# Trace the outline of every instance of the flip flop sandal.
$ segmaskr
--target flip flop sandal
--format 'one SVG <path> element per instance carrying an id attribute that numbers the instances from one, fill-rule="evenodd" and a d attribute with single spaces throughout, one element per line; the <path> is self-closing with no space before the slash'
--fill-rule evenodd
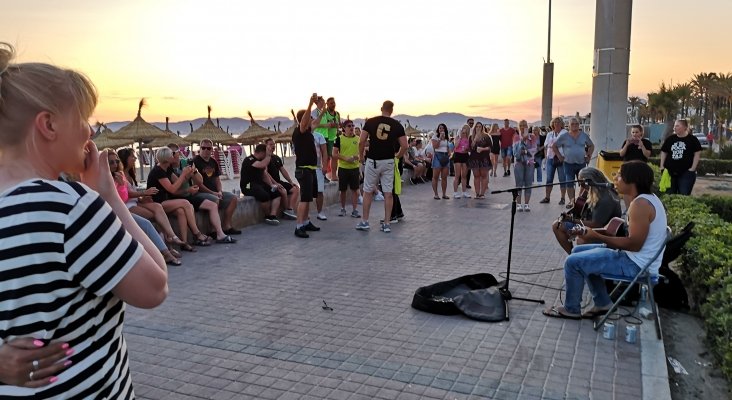
<path id="1" fill-rule="evenodd" d="M 180 246 L 181 250 L 183 250 L 189 252 L 197 252 L 197 249 L 189 244 L 188 243 L 184 243 L 186 244 Z"/>
<path id="2" fill-rule="evenodd" d="M 442 199 L 450 199 L 450 197 L 445 195 L 444 196 L 443 194 Z"/>
<path id="3" fill-rule="evenodd" d="M 194 245 L 203 247 L 210 246 L 211 244 L 209 241 L 200 239 L 196 239 L 194 242 Z"/>
<path id="4" fill-rule="evenodd" d="M 440 200 L 440 197 L 438 196 L 434 196 L 435 201 L 436 200 Z"/>
<path id="5" fill-rule="evenodd" d="M 181 260 L 177 259 L 178 258 L 174 258 L 172 259 L 166 259 L 166 264 L 174 266 L 181 266 L 182 264 Z"/>
<path id="6" fill-rule="evenodd" d="M 595 318 L 604 316 L 607 313 L 608 309 L 603 309 L 605 310 L 599 309 L 591 309 L 583 313 L 581 317 L 584 319 L 595 319 Z"/>
<path id="7" fill-rule="evenodd" d="M 178 251 L 174 249 L 169 249 L 169 250 L 171 254 L 172 255 L 177 258 L 181 258 L 181 253 Z"/>
<path id="8" fill-rule="evenodd" d="M 232 238 L 230 237 L 232 236 L 227 235 L 222 239 L 218 239 L 217 238 L 216 243 L 223 244 L 231 244 L 236 243 L 236 240 Z"/>
<path id="9" fill-rule="evenodd" d="M 542 310 L 542 314 L 548 317 L 561 319 L 578 320 L 582 319 L 582 315 L 563 314 L 558 307 L 554 306 L 549 309 Z M 564 310 L 563 307 L 561 310 Z"/>
<path id="10" fill-rule="evenodd" d="M 166 243 L 174 245 L 182 245 L 184 242 L 178 237 L 174 235 L 174 236 L 171 237 L 166 239 Z"/>

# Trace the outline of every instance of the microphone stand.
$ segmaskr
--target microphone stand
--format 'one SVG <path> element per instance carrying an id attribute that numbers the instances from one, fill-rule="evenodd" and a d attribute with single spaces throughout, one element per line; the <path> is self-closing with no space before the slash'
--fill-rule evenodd
<path id="1" fill-rule="evenodd" d="M 542 304 L 546 304 L 544 300 L 518 297 L 513 296 L 509 289 L 513 238 L 515 217 L 517 206 L 517 200 L 520 190 L 555 186 L 561 184 L 584 182 L 586 180 L 572 180 L 574 181 L 569 181 L 523 187 L 518 187 L 501 190 L 491 191 L 491 194 L 508 193 L 509 191 L 512 195 L 511 214 L 508 255 L 506 273 L 506 279 L 504 285 L 497 289 L 506 302 L 513 299 Z M 506 308 L 506 320 L 509 320 L 508 306 Z"/>

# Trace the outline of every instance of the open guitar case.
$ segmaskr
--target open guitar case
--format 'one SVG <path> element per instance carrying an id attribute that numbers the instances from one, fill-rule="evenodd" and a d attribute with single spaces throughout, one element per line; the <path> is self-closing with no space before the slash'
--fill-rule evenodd
<path id="1" fill-rule="evenodd" d="M 493 275 L 486 273 L 479 274 L 468 275 L 422 287 L 416 290 L 411 305 L 415 309 L 431 313 L 443 315 L 455 315 L 462 314 L 472 319 L 490 322 L 506 321 L 508 314 L 506 300 L 498 289 L 503 286 Z"/>

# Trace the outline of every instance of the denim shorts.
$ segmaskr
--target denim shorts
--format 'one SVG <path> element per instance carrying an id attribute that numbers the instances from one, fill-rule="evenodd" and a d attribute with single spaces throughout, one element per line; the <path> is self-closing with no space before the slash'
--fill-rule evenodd
<path id="1" fill-rule="evenodd" d="M 513 152 L 512 147 L 508 147 L 504 148 L 501 148 L 501 150 L 500 154 L 502 158 L 508 157 L 512 157 L 513 156 Z"/>

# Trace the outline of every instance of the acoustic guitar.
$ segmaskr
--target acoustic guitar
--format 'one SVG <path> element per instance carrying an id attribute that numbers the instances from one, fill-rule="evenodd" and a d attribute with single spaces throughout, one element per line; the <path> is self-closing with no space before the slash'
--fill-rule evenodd
<path id="1" fill-rule="evenodd" d="M 627 235 L 627 230 L 625 225 L 625 221 L 621 218 L 617 217 L 613 217 L 603 228 L 595 228 L 594 230 L 604 235 L 614 237 Z M 576 236 L 580 236 L 585 234 L 586 230 L 589 229 L 587 226 L 581 224 L 577 224 L 567 229 L 570 235 Z"/>

